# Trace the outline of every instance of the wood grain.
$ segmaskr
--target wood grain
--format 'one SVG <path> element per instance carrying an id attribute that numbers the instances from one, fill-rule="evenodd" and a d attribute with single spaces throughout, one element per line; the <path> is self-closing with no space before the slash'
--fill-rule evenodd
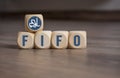
<path id="1" fill-rule="evenodd" d="M 52 49 L 41 50 L 37 49 L 25 50 L 18 49 L 16 42 L 17 35 L 18 31 L 23 31 L 24 29 L 24 18 L 20 19 L 1 18 L 0 21 L 0 49 L 0 78 L 120 78 L 120 22 L 85 22 L 71 20 L 67 21 L 63 20 L 45 20 L 45 29 L 50 30 L 79 30 L 86 30 L 88 33 L 88 48 L 86 49 L 77 49 L 79 50 L 71 49 L 60 50 Z"/>

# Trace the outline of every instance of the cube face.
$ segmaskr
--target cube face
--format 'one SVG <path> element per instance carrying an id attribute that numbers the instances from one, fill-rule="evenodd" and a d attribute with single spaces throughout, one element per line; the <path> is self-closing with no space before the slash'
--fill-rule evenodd
<path id="1" fill-rule="evenodd" d="M 43 30 L 43 16 L 40 14 L 29 14 L 25 16 L 25 27 L 26 31 L 31 32 L 35 32 Z"/>
<path id="2" fill-rule="evenodd" d="M 30 49 L 36 47 L 34 48 L 45 49 L 51 48 L 60 49 L 71 48 L 75 49 L 80 48 L 86 48 L 87 46 L 87 38 L 86 38 L 87 36 L 86 31 L 69 31 L 71 32 L 65 31 L 53 31 L 53 32 L 46 30 L 48 31 L 43 31 L 43 23 L 44 25 L 43 16 L 40 14 L 29 14 L 25 15 L 25 27 L 26 31 L 29 31 L 27 32 L 19 32 L 18 34 L 17 43 L 20 48 L 26 49 Z"/>
<path id="3" fill-rule="evenodd" d="M 40 31 L 36 33 L 35 36 L 35 47 L 38 48 L 42 49 L 46 49 L 51 47 L 51 36 L 52 32 L 50 31 L 41 31 L 40 33 Z"/>
<path id="4" fill-rule="evenodd" d="M 68 44 L 68 31 L 54 31 L 52 34 L 52 48 L 62 49 L 67 48 Z"/>
<path id="5" fill-rule="evenodd" d="M 69 48 L 86 48 L 87 46 L 86 32 L 87 31 L 70 31 L 69 38 Z"/>
<path id="6" fill-rule="evenodd" d="M 19 32 L 18 34 L 17 43 L 19 47 L 19 48 L 28 49 L 35 47 L 34 46 L 34 34 L 33 33 L 25 32 Z"/>

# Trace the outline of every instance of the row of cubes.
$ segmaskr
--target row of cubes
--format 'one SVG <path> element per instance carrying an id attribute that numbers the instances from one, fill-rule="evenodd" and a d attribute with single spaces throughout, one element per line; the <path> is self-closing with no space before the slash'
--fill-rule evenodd
<path id="1" fill-rule="evenodd" d="M 18 35 L 17 39 L 17 43 L 19 47 L 19 48 L 28 49 L 34 48 L 45 49 L 52 48 L 59 49 L 72 48 L 76 49 L 85 48 L 87 47 L 87 38 L 86 38 L 87 36 L 86 31 L 50 31 L 46 30 L 48 31 L 39 31 L 35 33 L 27 32 L 19 32 Z"/>

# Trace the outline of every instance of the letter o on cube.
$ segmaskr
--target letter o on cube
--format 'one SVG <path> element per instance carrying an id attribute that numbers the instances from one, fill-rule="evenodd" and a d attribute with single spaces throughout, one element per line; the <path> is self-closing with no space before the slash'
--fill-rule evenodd
<path id="1" fill-rule="evenodd" d="M 52 48 L 62 49 L 67 48 L 68 44 L 68 31 L 53 31 L 52 36 Z"/>
<path id="2" fill-rule="evenodd" d="M 69 48 L 86 48 L 87 44 L 86 33 L 86 31 L 70 31 L 69 34 Z"/>
<path id="3" fill-rule="evenodd" d="M 19 47 L 20 48 L 29 49 L 34 47 L 34 34 L 33 33 L 25 32 L 19 32 L 18 34 L 17 43 Z"/>

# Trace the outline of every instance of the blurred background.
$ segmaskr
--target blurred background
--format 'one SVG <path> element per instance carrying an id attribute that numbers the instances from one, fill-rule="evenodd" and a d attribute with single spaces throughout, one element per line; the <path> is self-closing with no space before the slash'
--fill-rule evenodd
<path id="1" fill-rule="evenodd" d="M 0 0 L 0 78 L 81 78 L 79 77 L 86 78 L 120 78 L 120 0 Z M 24 18 L 25 14 L 30 14 L 33 13 L 38 13 L 38 14 L 42 13 L 44 17 L 44 30 L 52 30 L 50 31 L 59 30 L 65 30 L 70 31 L 77 30 L 81 31 L 82 30 L 87 31 L 87 48 L 85 49 L 62 49 L 64 50 L 50 49 L 42 50 L 36 49 L 24 50 L 18 49 L 18 48 L 16 40 L 17 41 L 18 32 L 26 31 L 25 29 Z"/>
<path id="2" fill-rule="evenodd" d="M 74 19 L 91 20 L 120 20 L 120 0 L 49 0 L 51 1 L 45 0 L 0 0 L 0 16 L 12 15 L 16 16 L 14 15 L 23 15 L 27 13 L 41 13 L 46 16 L 45 17 L 45 18 L 60 19 Z"/>

